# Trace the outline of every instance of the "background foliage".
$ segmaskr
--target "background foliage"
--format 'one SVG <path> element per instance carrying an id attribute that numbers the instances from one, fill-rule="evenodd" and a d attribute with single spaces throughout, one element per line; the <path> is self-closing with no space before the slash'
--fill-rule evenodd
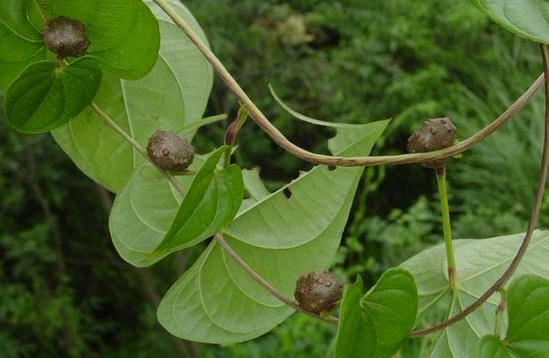
<path id="1" fill-rule="evenodd" d="M 458 125 L 458 136 L 465 137 L 494 117 L 519 95 L 541 70 L 536 47 L 505 32 L 465 0 L 408 2 L 405 6 L 381 0 L 344 0 L 328 2 L 314 0 L 282 1 L 243 0 L 239 1 L 193 0 L 185 2 L 204 29 L 214 51 L 276 125 L 294 141 L 308 148 L 322 150 L 328 132 L 291 119 L 277 106 L 267 90 L 270 81 L 282 99 L 301 112 L 320 119 L 356 123 L 392 117 L 394 121 L 377 149 L 387 153 L 402 151 L 411 129 L 427 118 L 450 115 Z M 112 197 L 81 174 L 47 135 L 28 137 L 7 130 L 5 120 L 0 121 L 0 315 L 0 345 L 7 357 L 44 356 L 178 356 L 235 357 L 323 356 L 330 350 L 335 328 L 296 314 L 272 332 L 254 341 L 230 347 L 209 346 L 172 340 L 156 321 L 154 311 L 160 295 L 195 258 L 201 247 L 178 254 L 150 269 L 134 269 L 120 260 L 109 241 L 106 220 Z M 418 166 L 368 169 L 361 183 L 335 264 L 335 270 L 349 281 L 362 274 L 367 288 L 388 268 L 441 239 L 433 173 Z M 538 96 L 511 123 L 458 160 L 449 169 L 451 204 L 453 208 L 454 234 L 458 238 L 492 236 L 523 231 L 528 214 L 535 183 L 541 132 L 542 102 Z M 310 166 L 284 153 L 251 123 L 247 124 L 241 133 L 237 161 L 246 168 L 258 166 L 270 189 L 276 188 Z M 226 112 L 234 117 L 238 105 L 220 81 L 215 83 L 207 114 Z M 224 126 L 214 125 L 200 130 L 194 142 L 202 154 L 223 140 Z M 410 342 L 402 356 L 416 356 L 422 347 Z M 546 226 L 549 222 L 546 202 L 540 220 Z"/>

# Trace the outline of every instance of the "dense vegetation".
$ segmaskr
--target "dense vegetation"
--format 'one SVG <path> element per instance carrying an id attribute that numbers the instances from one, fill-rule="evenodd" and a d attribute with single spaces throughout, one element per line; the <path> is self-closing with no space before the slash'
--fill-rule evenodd
<path id="1" fill-rule="evenodd" d="M 503 110 L 542 69 L 532 44 L 519 40 L 496 26 L 466 0 L 448 2 L 426 1 L 397 5 L 381 0 L 365 3 L 359 0 L 271 2 L 254 0 L 234 1 L 185 1 L 205 30 L 214 50 L 274 123 L 294 141 L 307 148 L 322 149 L 321 140 L 327 133 L 289 118 L 272 99 L 266 85 L 271 82 L 279 95 L 302 112 L 323 120 L 357 123 L 392 117 L 392 125 L 376 150 L 403 151 L 410 130 L 426 118 L 450 115 L 458 125 L 463 138 Z M 0 322 L 0 345 L 7 356 L 149 356 L 153 354 L 165 356 L 322 356 L 334 335 L 334 328 L 297 314 L 267 335 L 255 341 L 232 347 L 216 347 L 171 340 L 154 318 L 154 308 L 171 281 L 191 263 L 199 250 L 191 249 L 150 269 L 135 269 L 124 263 L 113 251 L 105 223 L 112 197 L 81 174 L 47 135 L 24 137 L 8 130 L 0 120 L 0 260 Z M 348 280 L 361 273 L 368 285 L 375 281 L 383 271 L 440 239 L 434 180 L 428 172 L 418 166 L 367 169 L 334 269 Z M 486 236 L 523 231 L 526 222 L 533 188 L 538 156 L 542 123 L 528 120 L 535 114 L 540 117 L 544 105 L 537 99 L 493 137 L 458 159 L 449 170 L 456 238 Z M 250 123 L 242 131 L 237 159 L 243 167 L 260 166 L 262 177 L 274 188 L 310 166 L 286 154 Z M 226 112 L 233 118 L 238 106 L 220 83 L 215 86 L 207 114 Z M 220 141 L 226 128 L 220 125 L 201 130 L 195 141 L 200 152 L 206 151 Z M 546 209 L 540 221 L 549 224 L 549 215 Z M 419 349 L 411 343 L 407 349 Z"/>

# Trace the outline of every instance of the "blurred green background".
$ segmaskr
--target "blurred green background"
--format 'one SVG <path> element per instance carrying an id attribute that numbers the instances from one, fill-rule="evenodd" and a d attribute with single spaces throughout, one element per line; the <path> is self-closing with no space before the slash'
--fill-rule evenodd
<path id="1" fill-rule="evenodd" d="M 542 69 L 537 47 L 503 31 L 466 0 L 436 1 L 341 0 L 337 1 L 190 0 L 184 1 L 203 27 L 215 52 L 263 111 L 284 134 L 303 147 L 323 152 L 330 132 L 292 119 L 271 98 L 267 86 L 270 82 L 284 101 L 301 112 L 321 120 L 360 123 L 393 117 L 391 126 L 375 150 L 377 154 L 403 153 L 409 133 L 427 118 L 450 115 L 458 127 L 458 136 L 464 139 L 500 113 L 525 90 Z M 174 255 L 150 269 L 136 269 L 121 261 L 111 245 L 106 221 L 113 196 L 82 175 L 47 135 L 25 136 L 9 131 L 0 120 L 0 356 L 6 357 L 328 357 L 336 328 L 302 315 L 295 315 L 268 334 L 248 343 L 222 347 L 174 340 L 156 323 L 155 306 L 168 287 L 193 261 L 201 247 Z M 542 134 L 543 100 L 539 94 L 510 123 L 452 164 L 448 169 L 454 237 L 487 237 L 524 231 L 535 188 Z M 360 274 L 370 286 L 383 271 L 442 239 L 434 173 L 417 165 L 407 166 L 368 168 L 364 174 L 333 270 L 348 281 Z M 311 166 L 282 151 L 250 121 L 241 132 L 236 160 L 245 168 L 258 167 L 269 188 L 275 189 Z M 239 105 L 220 81 L 215 84 L 206 115 L 226 113 L 233 119 Z M 201 129 L 194 142 L 201 153 L 221 144 L 227 122 Z M 417 357 L 422 344 L 411 340 L 400 354 L 404 357 Z M 549 213 L 545 200 L 541 217 L 542 226 L 549 225 Z"/>

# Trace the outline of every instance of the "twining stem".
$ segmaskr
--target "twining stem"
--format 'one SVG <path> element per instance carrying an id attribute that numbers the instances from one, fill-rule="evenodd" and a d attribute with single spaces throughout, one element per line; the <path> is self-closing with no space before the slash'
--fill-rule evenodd
<path id="1" fill-rule="evenodd" d="M 92 100 L 91 106 L 94 111 L 113 129 L 125 140 L 134 147 L 135 150 L 145 158 L 163 174 L 167 179 L 182 196 L 186 195 L 185 194 L 185 190 L 173 175 L 167 171 L 161 169 L 157 167 L 150 159 L 145 149 L 132 137 L 123 129 L 107 114 Z"/>
<path id="2" fill-rule="evenodd" d="M 415 337 L 431 333 L 442 329 L 454 323 L 459 321 L 481 306 L 493 293 L 502 288 L 515 272 L 525 253 L 529 244 L 538 219 L 544 192 L 549 166 L 549 62 L 548 64 L 549 54 L 546 45 L 540 44 L 543 59 L 545 91 L 545 117 L 544 140 L 538 181 L 535 198 L 527 228 L 525 235 L 521 244 L 511 263 L 505 271 L 495 283 L 487 289 L 487 291 L 471 304 L 455 315 L 433 326 L 427 328 L 414 331 L 411 333 L 411 337 Z"/>
<path id="3" fill-rule="evenodd" d="M 449 210 L 447 190 L 446 179 L 446 166 L 436 168 L 436 175 L 441 206 L 443 225 L 443 229 L 447 262 L 448 277 L 450 286 L 454 292 L 456 288 L 455 283 L 456 267 L 454 253 L 451 230 L 450 214 Z"/>
<path id="4" fill-rule="evenodd" d="M 186 22 L 173 8 L 166 0 L 153 0 L 175 23 L 187 36 L 210 63 L 216 72 L 241 103 L 245 105 L 252 119 L 264 131 L 280 146 L 291 154 L 311 163 L 335 166 L 361 166 L 415 163 L 423 163 L 430 162 L 434 159 L 446 158 L 465 151 L 492 133 L 513 115 L 521 109 L 543 84 L 543 75 L 540 75 L 527 91 L 523 94 L 496 119 L 470 137 L 450 147 L 432 152 L 385 156 L 351 157 L 337 157 L 319 154 L 308 151 L 291 142 L 275 127 L 271 123 L 248 96 L 238 83 L 227 70 L 222 63 Z"/>
<path id="5" fill-rule="evenodd" d="M 324 317 L 302 309 L 298 304 L 285 296 L 280 292 L 245 262 L 227 242 L 221 234 L 217 233 L 215 237 L 216 240 L 225 250 L 244 270 L 248 275 L 282 302 L 296 310 L 318 319 L 331 323 L 336 324 L 338 323 L 338 319 L 331 316 Z"/>

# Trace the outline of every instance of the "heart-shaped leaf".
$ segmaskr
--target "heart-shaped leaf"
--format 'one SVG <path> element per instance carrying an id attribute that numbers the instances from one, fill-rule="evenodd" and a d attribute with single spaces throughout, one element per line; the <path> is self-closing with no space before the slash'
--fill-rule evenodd
<path id="1" fill-rule="evenodd" d="M 86 53 L 97 58 L 105 69 L 116 77 L 136 79 L 143 77 L 152 67 L 156 61 L 160 42 L 158 23 L 146 4 L 141 1 L 131 0 L 23 0 L 8 0 L 0 2 L 0 64 L 2 68 L 0 79 L 0 88 L 8 85 L 25 66 L 36 61 L 45 60 L 47 55 L 41 32 L 46 19 L 52 19 L 61 15 L 84 23 L 90 43 Z"/>
<path id="2" fill-rule="evenodd" d="M 93 99 L 101 83 L 101 70 L 97 60 L 91 57 L 82 57 L 67 66 L 58 67 L 55 61 L 41 61 L 29 65 L 12 84 L 7 91 L 4 102 L 5 116 L 10 126 L 16 130 L 26 133 L 35 133 L 46 132 L 64 124 L 81 112 Z"/>
<path id="3" fill-rule="evenodd" d="M 28 20 L 29 7 L 33 7 L 36 5 L 30 1 L 20 0 L 3 0 L 0 5 L 0 90 L 6 90 L 9 85 L 21 72 L 25 67 L 34 62 L 46 59 L 46 52 L 40 32 L 36 30 Z"/>
<path id="4" fill-rule="evenodd" d="M 89 54 L 99 59 L 105 68 L 117 77 L 132 79 L 142 78 L 153 66 L 157 59 L 160 41 L 158 22 L 143 1 L 129 0 L 40 0 L 44 16 L 49 19 L 54 18 L 61 15 L 78 20 L 86 25 L 86 32 L 90 40 L 90 45 L 88 49 Z"/>
<path id="5" fill-rule="evenodd" d="M 393 356 L 408 337 L 416 319 L 417 307 L 417 291 L 413 276 L 408 270 L 400 268 L 387 270 L 374 286 L 362 297 L 362 283 L 360 279 L 348 288 L 343 299 L 338 330 L 335 352 L 335 357 L 348 358 L 358 357 L 389 358 Z"/>
<path id="6" fill-rule="evenodd" d="M 231 165 L 222 170 L 215 170 L 221 156 L 227 148 L 221 147 L 209 156 L 193 179 L 187 192 L 174 218 L 169 229 L 164 237 L 157 235 L 149 236 L 147 231 L 132 235 L 128 235 L 127 217 L 130 213 L 126 211 L 127 201 L 131 202 L 132 198 L 136 188 L 145 189 L 138 184 L 148 178 L 138 171 L 129 186 L 117 196 L 111 213 L 110 222 L 111 236 L 120 256 L 135 266 L 148 266 L 158 261 L 170 253 L 194 245 L 211 236 L 229 223 L 236 214 L 242 201 L 244 188 L 241 171 L 237 165 Z M 171 210 L 173 205 L 168 205 L 164 210 Z M 157 180 L 153 175 L 152 182 Z M 171 203 L 178 199 L 172 198 Z M 148 210 L 155 210 L 152 206 Z M 130 249 L 139 247 L 140 249 Z"/>
<path id="7" fill-rule="evenodd" d="M 547 1 L 533 0 L 473 0 L 478 7 L 492 17 L 493 20 L 510 31 L 531 40 L 544 43 L 549 43 L 549 4 Z"/>
<path id="8" fill-rule="evenodd" d="M 470 304 L 483 294 L 501 275 L 514 257 L 524 235 L 519 234 L 479 240 L 454 240 L 457 272 L 457 286 L 459 290 L 457 294 L 452 300 L 448 315 L 454 315 Z M 465 319 L 451 325 L 440 333 L 431 352 L 431 357 L 472 357 L 477 355 L 480 338 L 493 333 L 496 306 L 499 302 L 498 297 L 492 297 L 483 305 Z M 419 301 L 418 313 L 420 317 L 424 315 L 439 302 L 446 298 L 449 293 L 444 245 L 441 244 L 424 251 L 402 264 L 411 271 L 415 278 L 418 287 Z M 535 274 L 549 277 L 549 263 L 546 259 L 549 255 L 549 231 L 535 231 L 530 246 L 515 274 Z"/>
<path id="9" fill-rule="evenodd" d="M 502 357 L 546 357 L 549 350 L 549 279 L 534 275 L 524 275 L 513 281 L 508 288 L 507 299 L 508 325 L 506 337 L 502 343 L 497 337 L 489 336 L 482 339 L 480 345 L 481 357 L 495 357 L 491 353 L 497 352 Z"/>
<path id="10" fill-rule="evenodd" d="M 242 258 L 280 291 L 288 296 L 292 295 L 298 277 L 309 271 L 328 267 L 332 261 L 337 249 L 349 212 L 357 185 L 362 173 L 363 168 L 341 167 L 331 170 L 325 166 L 317 166 L 276 192 L 271 194 L 239 213 L 231 225 L 224 230 L 225 239 Z M 194 266 L 173 285 L 163 299 L 158 309 L 158 318 L 162 325 L 174 335 L 190 340 L 215 343 L 237 342 L 251 339 L 267 332 L 291 314 L 293 310 L 279 301 L 249 277 L 249 275 L 213 240 Z M 366 155 L 386 126 L 386 121 L 350 128 L 339 128 L 337 135 L 330 146 L 334 153 L 345 155 Z"/>
<path id="11" fill-rule="evenodd" d="M 209 64 L 195 47 L 181 32 L 151 1 L 146 1 L 160 21 L 161 45 L 158 59 L 152 70 L 144 77 L 138 81 L 121 80 L 113 76 L 105 75 L 100 89 L 95 99 L 98 106 L 111 116 L 117 124 L 129 133 L 136 141 L 145 146 L 150 135 L 158 129 L 171 130 L 181 134 L 187 126 L 191 126 L 199 121 L 205 109 L 213 81 L 213 74 Z M 68 124 L 52 132 L 54 139 L 84 173 L 113 192 L 120 192 L 135 170 L 146 161 L 138 152 L 105 123 L 92 109 L 88 108 Z M 196 21 L 185 7 L 178 1 L 170 0 L 170 3 L 205 41 L 204 35 Z M 185 135 L 190 140 L 194 131 Z"/>

